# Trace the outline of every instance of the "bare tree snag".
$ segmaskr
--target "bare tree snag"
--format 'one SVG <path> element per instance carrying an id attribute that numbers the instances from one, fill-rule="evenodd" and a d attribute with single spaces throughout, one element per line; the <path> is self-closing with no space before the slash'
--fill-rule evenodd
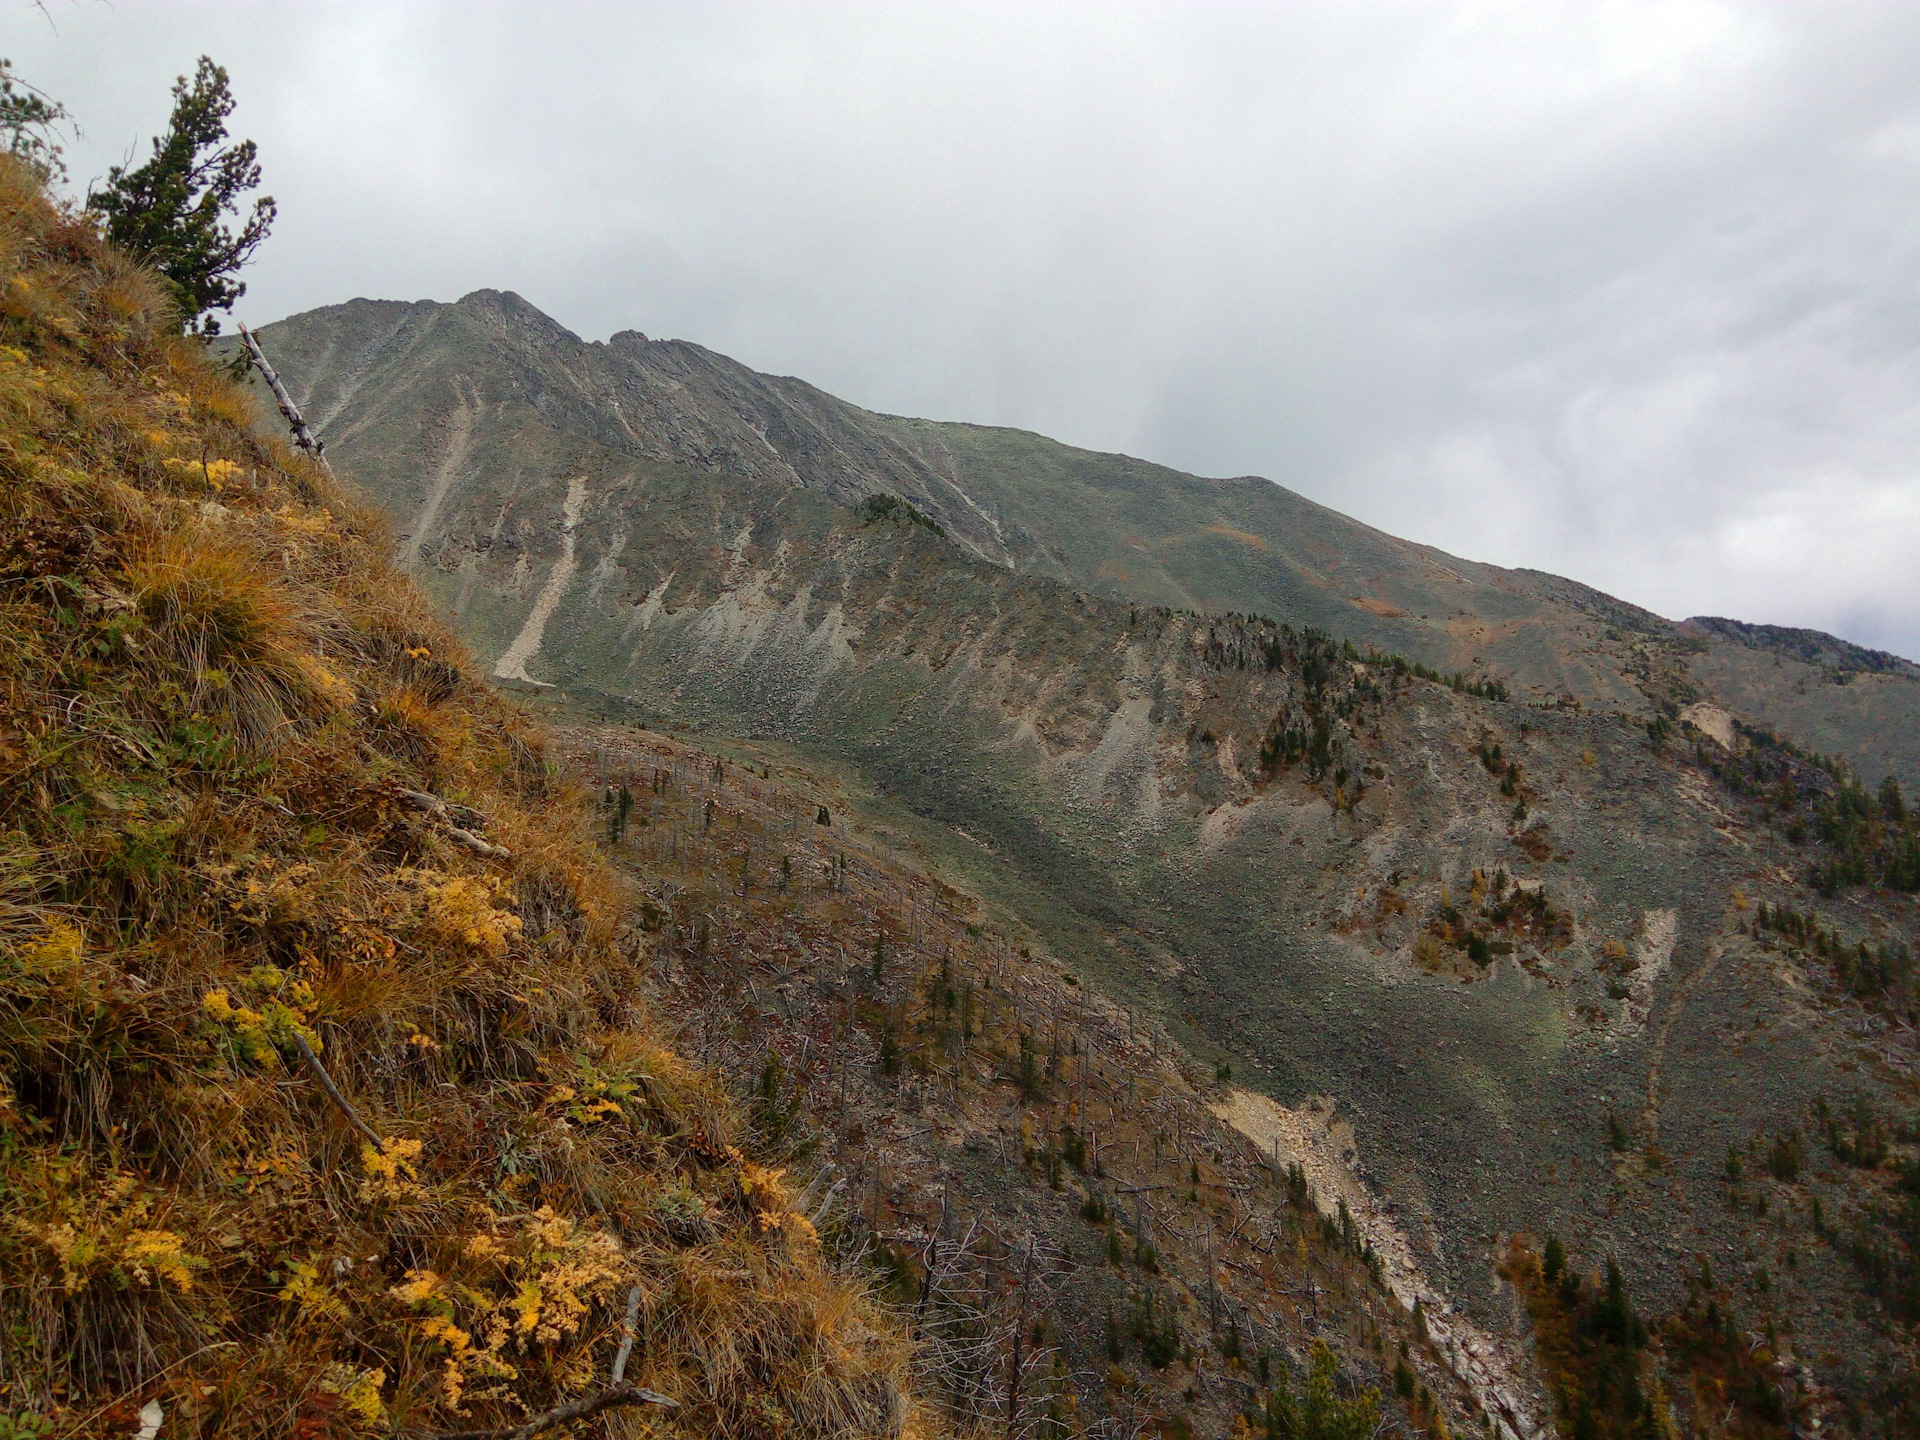
<path id="1" fill-rule="evenodd" d="M 254 363 L 267 383 L 281 412 L 288 422 L 294 444 L 313 458 L 331 478 L 333 472 L 324 455 L 324 445 L 308 426 L 275 370 L 267 360 L 256 339 L 247 326 L 238 324 L 239 334 Z"/>

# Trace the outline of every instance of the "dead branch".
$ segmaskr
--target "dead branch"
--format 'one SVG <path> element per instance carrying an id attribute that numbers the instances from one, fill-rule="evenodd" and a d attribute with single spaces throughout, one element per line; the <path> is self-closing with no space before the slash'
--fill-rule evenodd
<path id="1" fill-rule="evenodd" d="M 512 859 L 512 852 L 507 848 L 489 843 L 470 831 L 449 823 L 446 833 L 459 844 L 477 854 L 487 858 Z"/>
<path id="2" fill-rule="evenodd" d="M 793 1210 L 805 1214 L 813 1199 L 816 1189 L 822 1182 L 836 1173 L 838 1167 L 829 1160 L 809 1183 L 798 1199 L 793 1203 Z"/>
<path id="3" fill-rule="evenodd" d="M 384 1149 L 384 1139 L 363 1121 L 344 1096 L 323 1066 L 306 1038 L 296 1030 L 292 1032 L 292 1040 L 309 1071 L 327 1096 L 354 1128 L 374 1146 L 376 1151 Z"/>
<path id="4" fill-rule="evenodd" d="M 512 854 L 507 848 L 489 843 L 474 832 L 486 828 L 489 822 L 487 816 L 466 806 L 458 805 L 431 794 L 396 785 L 393 792 L 402 801 L 445 822 L 448 836 L 468 850 L 487 858 L 510 859 Z"/>
<path id="5" fill-rule="evenodd" d="M 612 1386 L 595 1394 L 555 1408 L 515 1428 L 442 1432 L 430 1440 L 524 1440 L 559 1426 L 592 1417 L 607 1409 L 640 1405 L 652 1405 L 670 1409 L 679 1409 L 678 1402 L 657 1392 L 622 1383 Z"/>
<path id="6" fill-rule="evenodd" d="M 455 803 L 434 795 L 402 786 L 395 786 L 395 793 L 406 802 L 431 813 L 449 815 L 465 826 L 475 831 L 486 830 L 490 820 L 485 814 L 467 806 Z"/>
<path id="7" fill-rule="evenodd" d="M 636 1335 L 638 1314 L 642 1294 L 641 1285 L 635 1284 L 629 1291 L 620 1344 L 610 1372 L 610 1380 L 617 1386 L 623 1382 L 625 1371 Z"/>
<path id="8" fill-rule="evenodd" d="M 817 1226 L 847 1183 L 846 1178 L 843 1174 L 827 1191 L 816 1209 L 806 1217 L 809 1223 Z"/>

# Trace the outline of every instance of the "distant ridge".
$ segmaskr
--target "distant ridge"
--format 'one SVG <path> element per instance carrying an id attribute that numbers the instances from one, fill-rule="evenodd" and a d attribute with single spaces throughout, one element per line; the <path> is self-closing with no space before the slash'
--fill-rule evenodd
<path id="1" fill-rule="evenodd" d="M 1920 675 L 1920 665 L 1894 654 L 1861 646 L 1817 630 L 1765 624 L 1755 624 L 1719 617 L 1693 617 L 1682 623 L 1685 630 L 1704 632 L 1755 649 L 1790 656 L 1807 664 L 1827 666 L 1844 671 Z"/>
<path id="2" fill-rule="evenodd" d="M 876 493 L 896 494 L 935 521 L 965 553 L 1006 571 L 1059 581 L 1094 596 L 1209 614 L 1258 614 L 1327 631 L 1448 673 L 1499 676 L 1518 701 L 1652 715 L 1707 700 L 1828 754 L 1845 755 L 1871 781 L 1888 772 L 1920 790 L 1920 668 L 1830 635 L 1704 617 L 1681 625 L 1564 576 L 1479 563 L 1394 537 L 1259 477 L 1201 478 L 1131 457 L 1081 450 L 1026 431 L 875 414 L 795 378 L 765 375 L 697 344 L 625 331 L 588 343 L 511 291 L 477 290 L 452 303 L 356 300 L 279 321 L 260 331 L 335 453 L 394 515 L 414 565 L 445 569 L 460 555 L 515 556 L 559 533 L 571 474 L 618 476 L 647 463 L 813 494 L 847 508 Z M 586 583 L 600 595 L 636 558 L 627 551 Z M 519 634 L 527 615 L 501 613 L 496 654 Z M 637 604 L 661 577 L 620 579 Z"/>

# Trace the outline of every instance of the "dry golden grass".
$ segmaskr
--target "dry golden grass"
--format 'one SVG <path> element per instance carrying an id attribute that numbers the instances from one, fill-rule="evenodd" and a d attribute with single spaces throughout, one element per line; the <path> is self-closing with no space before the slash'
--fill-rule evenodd
<path id="1" fill-rule="evenodd" d="M 641 1300 L 629 1380 L 676 1397 L 679 1410 L 610 1410 L 578 1431 L 805 1437 L 917 1430 L 901 1335 L 829 1265 L 778 1185 L 730 1144 L 739 1126 L 720 1088 L 657 1041 L 638 998 L 651 939 L 526 725 L 469 676 L 458 648 L 387 564 L 379 527 L 296 454 L 253 435 L 247 400 L 173 330 L 157 285 L 48 202 L 19 167 L 0 160 L 0 1418 L 44 1416 L 63 1434 L 133 1434 L 141 1405 L 160 1402 L 167 1436 L 345 1436 L 502 1427 L 604 1386 L 630 1292 Z M 378 1144 L 328 1102 L 298 1055 L 313 1048 Z M 462 830 L 511 856 L 476 854 Z"/>

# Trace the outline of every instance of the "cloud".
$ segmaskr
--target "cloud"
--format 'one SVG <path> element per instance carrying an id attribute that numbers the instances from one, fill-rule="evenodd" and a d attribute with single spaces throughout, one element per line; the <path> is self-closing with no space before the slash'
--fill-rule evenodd
<path id="1" fill-rule="evenodd" d="M 1769 7 L 1744 4 L 1094 8 L 191 5 L 122 0 L 17 15 L 8 47 L 22 72 L 68 101 L 88 131 L 75 173 L 96 175 L 163 119 L 166 85 L 204 49 L 227 65 L 283 214 L 243 309 L 260 319 L 357 295 L 451 298 L 481 285 L 514 289 L 590 338 L 624 328 L 689 338 L 883 410 L 1013 424 L 1207 473 L 1261 473 L 1391 531 L 1472 557 L 1566 573 L 1673 616 L 1706 612 L 1827 629 L 1920 655 L 1920 303 L 1910 278 L 1920 271 L 1920 12 L 1891 7 Z"/>

